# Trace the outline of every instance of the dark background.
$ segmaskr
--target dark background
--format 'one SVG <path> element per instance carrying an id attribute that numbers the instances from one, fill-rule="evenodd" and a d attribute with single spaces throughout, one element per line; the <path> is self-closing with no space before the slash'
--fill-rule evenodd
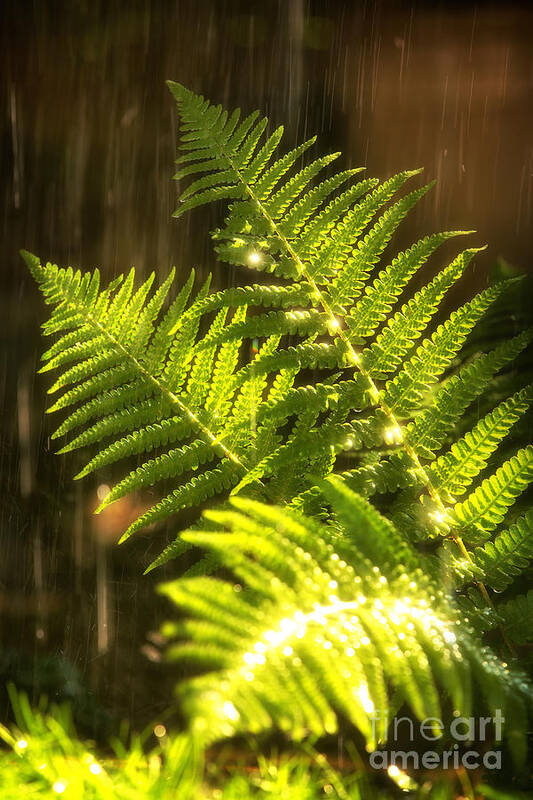
<path id="1" fill-rule="evenodd" d="M 97 482 L 73 483 L 78 457 L 56 458 L 48 438 L 54 424 L 44 417 L 46 379 L 34 376 L 42 346 L 38 324 L 45 317 L 42 304 L 17 252 L 22 246 L 60 264 L 101 268 L 106 277 L 135 265 L 141 275 L 155 268 L 162 276 L 173 263 L 183 278 L 194 265 L 202 275 L 211 269 L 219 286 L 240 278 L 215 262 L 206 233 L 216 223 L 216 208 L 171 221 L 177 191 L 172 179 L 177 117 L 164 81 L 172 77 L 227 107 L 262 108 L 274 122 L 286 124 L 286 147 L 316 132 L 321 136 L 320 150 L 343 149 L 342 165 L 366 165 L 368 174 L 384 177 L 402 169 L 425 166 L 425 179 L 437 178 L 437 185 L 404 225 L 405 240 L 446 228 L 477 229 L 473 242 L 489 244 L 463 285 L 465 294 L 485 284 L 490 267 L 500 255 L 524 271 L 531 271 L 533 160 L 533 9 L 532 4 L 424 2 L 241 2 L 234 0 L 29 2 L 4 0 L 0 32 L 0 290 L 0 407 L 0 680 L 9 674 L 38 693 L 63 682 L 66 693 L 79 691 L 67 664 L 76 665 L 101 702 L 118 715 L 141 721 L 152 719 L 165 707 L 175 675 L 160 663 L 156 629 L 168 610 L 152 591 L 163 573 L 141 578 L 142 569 L 177 528 L 142 536 L 120 548 L 110 547 L 135 511 L 134 501 L 125 501 L 97 523 L 89 515 L 96 502 Z M 65 661 L 44 662 L 49 654 Z"/>

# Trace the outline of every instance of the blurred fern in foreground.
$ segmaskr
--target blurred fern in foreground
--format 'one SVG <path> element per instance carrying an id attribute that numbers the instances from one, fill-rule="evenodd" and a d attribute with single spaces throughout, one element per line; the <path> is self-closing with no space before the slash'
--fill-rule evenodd
<path id="1" fill-rule="evenodd" d="M 340 479 L 329 478 L 322 490 L 337 524 L 323 527 L 296 513 L 236 497 L 230 510 L 205 512 L 212 529 L 182 534 L 186 539 L 216 552 L 220 563 L 230 568 L 239 583 L 235 585 L 208 577 L 180 579 L 162 587 L 164 592 L 193 618 L 185 622 L 169 623 L 165 629 L 166 636 L 180 640 L 169 648 L 169 658 L 195 660 L 202 666 L 214 666 L 214 671 L 181 685 L 182 704 L 192 718 L 193 730 L 210 741 L 244 730 L 256 733 L 278 726 L 294 738 L 337 732 L 337 712 L 350 719 L 365 738 L 368 751 L 387 739 L 387 722 L 383 713 L 389 706 L 392 689 L 420 720 L 445 718 L 442 696 L 463 717 L 502 711 L 515 756 L 525 755 L 524 731 L 531 697 L 523 676 L 502 666 L 450 604 L 431 556 L 423 556 L 406 546 L 400 533 L 367 502 L 350 491 Z"/>

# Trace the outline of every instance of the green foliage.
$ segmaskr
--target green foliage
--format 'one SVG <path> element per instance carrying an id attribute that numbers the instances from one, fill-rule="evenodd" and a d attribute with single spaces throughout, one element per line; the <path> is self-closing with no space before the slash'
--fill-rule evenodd
<path id="1" fill-rule="evenodd" d="M 528 568 L 532 555 L 530 513 L 513 520 L 533 477 L 533 446 L 511 438 L 531 405 L 531 387 L 497 378 L 530 344 L 532 329 L 501 340 L 483 333 L 483 318 L 517 286 L 515 278 L 491 285 L 444 318 L 441 305 L 480 248 L 469 247 L 428 278 L 417 275 L 434 255 L 464 231 L 434 233 L 382 262 L 397 228 L 430 186 L 401 193 L 420 171 L 403 172 L 382 182 L 372 178 L 350 183 L 357 170 L 329 173 L 334 156 L 304 160 L 314 139 L 280 156 L 281 128 L 270 134 L 258 111 L 242 120 L 172 82 L 182 125 L 177 177 L 182 188 L 177 216 L 212 201 L 230 203 L 225 221 L 213 234 L 217 256 L 230 264 L 259 270 L 264 282 L 215 292 L 194 285 L 194 274 L 170 301 L 173 273 L 154 291 L 153 277 L 136 287 L 134 271 L 101 289 L 99 275 L 58 268 L 26 253 L 25 258 L 52 312 L 43 330 L 56 338 L 43 357 L 43 371 L 57 370 L 51 393 L 61 393 L 50 410 L 67 413 L 53 437 L 67 437 L 61 452 L 90 447 L 93 453 L 77 477 L 121 463 L 123 472 L 99 510 L 132 491 L 154 490 L 156 502 L 129 527 L 122 539 L 214 497 L 219 505 L 187 532 L 179 535 L 148 568 L 162 564 L 193 546 L 209 551 L 196 567 L 196 574 L 222 563 L 239 583 L 197 574 L 166 585 L 163 589 L 188 615 L 167 627 L 171 658 L 191 659 L 208 672 L 185 683 L 180 693 L 194 732 L 204 743 L 239 733 L 281 728 L 294 739 L 334 732 L 341 714 L 359 729 L 370 749 L 387 734 L 371 730 L 370 711 L 404 701 L 418 718 L 442 716 L 442 699 L 468 717 L 475 696 L 486 710 L 505 709 L 507 736 L 516 760 L 524 759 L 529 684 L 510 661 L 531 632 L 530 595 L 515 597 L 514 578 Z M 482 641 L 488 630 L 502 641 L 490 651 Z M 507 591 L 501 604 L 494 592 Z"/>
<path id="2" fill-rule="evenodd" d="M 201 756 L 190 737 L 184 735 L 160 737 L 156 745 L 147 746 L 153 730 L 113 740 L 111 751 L 102 756 L 95 751 L 93 744 L 79 739 L 73 726 L 68 706 L 48 706 L 42 701 L 38 709 L 31 709 L 24 694 L 14 692 L 11 686 L 10 692 L 18 723 L 10 728 L 0 725 L 0 739 L 9 749 L 0 751 L 0 799 L 13 800 L 24 788 L 24 796 L 49 800 L 64 797 L 73 800 L 178 800 L 248 800 L 271 797 L 275 800 L 316 800 L 324 796 L 323 788 L 342 800 L 360 800 L 357 784 L 352 778 L 344 779 L 329 765 L 324 757 L 310 748 L 298 758 L 286 759 L 258 757 L 258 768 L 252 772 L 243 764 L 230 779 L 224 775 L 224 762 L 222 758 L 211 764 L 206 779 L 202 780 Z"/>
<path id="3" fill-rule="evenodd" d="M 10 800 L 23 792 L 25 797 L 47 799 L 62 797 L 78 800 L 143 800 L 147 798 L 155 800 L 188 800 L 198 785 L 200 757 L 195 751 L 193 741 L 187 736 L 176 737 L 173 741 L 164 741 L 146 753 L 145 742 L 148 732 L 141 736 L 133 735 L 129 743 L 118 739 L 113 742 L 114 753 L 101 757 L 95 753 L 94 745 L 77 739 L 67 706 L 31 709 L 26 696 L 10 690 L 18 726 L 9 729 L 0 724 L 0 738 L 11 750 L 0 752 L 0 797 Z"/>
<path id="4" fill-rule="evenodd" d="M 530 642 L 533 640 L 533 590 L 531 590 L 525 595 L 519 595 L 498 606 L 497 611 L 499 618 L 501 619 L 507 633 L 512 640 L 518 644 Z"/>
<path id="5" fill-rule="evenodd" d="M 533 446 L 529 446 L 520 451 L 505 463 L 492 475 L 484 480 L 465 502 L 456 505 L 450 515 L 452 522 L 456 521 L 464 529 L 463 533 L 472 538 L 485 537 L 501 523 L 507 510 L 514 502 L 516 498 L 533 479 Z"/>

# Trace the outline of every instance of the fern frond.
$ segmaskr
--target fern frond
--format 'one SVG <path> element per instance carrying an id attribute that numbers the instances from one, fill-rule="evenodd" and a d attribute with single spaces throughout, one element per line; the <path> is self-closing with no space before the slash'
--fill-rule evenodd
<path id="1" fill-rule="evenodd" d="M 482 547 L 476 548 L 473 553 L 473 557 L 475 564 L 481 573 L 484 583 L 499 591 L 503 591 L 513 582 L 514 578 L 527 568 L 529 561 L 533 559 L 533 510 L 520 518 L 508 529 L 499 533 L 493 542 L 488 542 Z"/>
<path id="2" fill-rule="evenodd" d="M 187 308 L 192 288 L 192 277 L 159 321 L 170 283 L 169 279 L 149 298 L 153 277 L 135 289 L 134 275 L 99 292 L 99 278 L 48 265 L 43 268 L 37 259 L 27 256 L 49 302 L 56 302 L 51 328 L 56 332 L 68 324 L 69 330 L 45 353 L 45 367 L 62 371 L 52 390 L 66 389 L 50 410 L 72 409 L 54 436 L 71 434 L 62 452 L 96 444 L 100 447 L 77 477 L 133 456 L 159 451 L 121 479 L 103 502 L 101 509 L 129 492 L 171 480 L 179 485 L 130 527 L 128 534 L 183 508 L 231 488 L 246 471 L 245 463 L 256 438 L 255 426 L 262 426 L 258 442 L 263 459 L 280 446 L 276 430 L 290 417 L 298 419 L 312 393 L 317 399 L 316 414 L 327 410 L 333 397 L 337 415 L 342 407 L 341 427 L 357 398 L 363 407 L 363 394 L 355 382 L 325 387 L 323 392 L 302 387 L 285 402 L 283 397 L 265 391 L 271 374 L 273 389 L 284 370 L 294 369 L 293 377 L 308 365 L 334 366 L 343 360 L 340 350 L 311 342 L 327 328 L 323 315 L 314 309 L 282 311 L 247 316 L 247 300 L 281 307 L 305 300 L 309 293 L 262 287 L 245 292 L 228 292 L 209 297 L 207 281 Z M 247 364 L 240 368 L 243 341 L 248 338 L 266 340 Z M 281 337 L 290 334 L 312 340 L 276 353 Z M 201 321 L 215 312 L 205 334 L 199 335 Z M 74 333 L 84 341 L 75 341 Z"/>
<path id="3" fill-rule="evenodd" d="M 157 319 L 169 289 L 169 279 L 148 299 L 153 277 L 135 291 L 133 270 L 119 288 L 117 283 L 98 294 L 99 278 L 51 266 L 42 267 L 37 259 L 27 254 L 27 259 L 42 288 L 48 302 L 57 304 L 52 314 L 52 329 L 57 332 L 68 325 L 71 334 L 81 330 L 85 343 L 73 343 L 73 335 L 63 335 L 45 355 L 47 367 L 64 370 L 55 386 L 71 386 L 52 409 L 78 405 L 60 428 L 58 434 L 75 433 L 62 450 L 71 450 L 110 437 L 116 437 L 95 455 L 77 477 L 122 458 L 183 442 L 183 447 L 169 449 L 143 464 L 116 485 L 102 507 L 129 492 L 184 473 L 191 473 L 179 501 L 162 505 L 181 507 L 191 499 L 210 496 L 216 489 L 229 488 L 227 467 L 215 468 L 204 482 L 193 477 L 202 465 L 215 459 L 229 460 L 237 470 L 243 468 L 240 458 L 223 443 L 219 432 L 223 427 L 222 406 L 227 412 L 232 399 L 231 380 L 236 367 L 240 341 L 219 347 L 217 340 L 198 350 L 196 340 L 200 317 L 192 315 L 172 340 L 169 335 L 184 310 L 193 283 L 190 279 L 157 326 Z M 207 335 L 213 338 L 225 327 L 228 308 L 221 308 Z M 238 325 L 244 320 L 245 306 L 238 306 L 229 325 Z M 148 519 L 160 518 L 161 504 L 157 504 Z M 202 302 L 208 287 L 207 282 L 200 291 L 197 302 Z M 78 431 L 87 422 L 92 423 L 84 430 Z"/>
<path id="4" fill-rule="evenodd" d="M 406 488 L 418 484 L 419 480 L 413 472 L 413 463 L 405 452 L 400 453 L 393 453 L 390 457 L 382 459 L 376 463 L 366 465 L 341 473 L 341 476 L 353 491 L 365 497 L 370 497 L 377 493 L 392 493 L 401 488 Z"/>
<path id="5" fill-rule="evenodd" d="M 379 293 L 365 289 L 371 270 L 401 219 L 428 188 L 415 190 L 386 210 L 363 238 L 358 239 L 374 216 L 414 173 L 404 172 L 375 187 L 353 206 L 348 203 L 334 221 L 328 221 L 324 229 L 317 217 L 315 231 L 319 239 L 309 239 L 310 222 L 298 235 L 283 223 L 281 206 L 274 211 L 273 198 L 286 198 L 310 176 L 318 174 L 322 161 L 311 163 L 283 185 L 282 180 L 287 162 L 293 163 L 294 151 L 269 167 L 265 175 L 276 174 L 277 192 L 255 172 L 253 176 L 239 169 L 238 160 L 249 156 L 246 148 L 240 153 L 240 139 L 232 153 L 223 139 L 213 144 L 217 167 L 224 163 L 226 169 L 233 172 L 233 185 L 241 187 L 241 200 L 232 204 L 225 229 L 217 231 L 216 239 L 236 251 L 227 260 L 277 271 L 280 276 L 292 276 L 296 285 L 306 285 L 311 289 L 310 300 L 321 312 L 331 334 L 345 344 L 347 361 L 368 381 L 368 394 L 390 420 L 391 430 L 398 428 L 398 420 L 412 413 L 421 403 L 429 388 L 450 365 L 473 326 L 504 287 L 492 287 L 455 313 L 430 338 L 425 340 L 400 372 L 389 380 L 384 393 L 380 393 L 375 382 L 395 372 L 428 325 L 446 292 L 460 276 L 476 251 L 472 249 L 465 251 L 396 313 L 361 357 L 354 351 L 351 330 L 357 317 L 357 299 L 365 291 L 362 324 L 368 326 L 354 330 L 354 341 L 373 333 L 384 316 L 383 303 L 387 309 L 399 294 L 411 274 L 450 234 L 443 234 L 416 245 L 381 275 L 377 282 Z M 180 86 L 172 87 L 183 120 L 199 131 L 203 130 L 202 116 L 208 106 L 199 111 L 198 100 Z M 406 441 L 405 446 L 420 479 L 439 508 L 443 508 L 442 499 L 420 461 L 418 450 Z M 285 455 L 300 441 L 296 437 L 281 445 L 277 457 L 272 453 L 266 457 L 265 466 L 277 459 L 284 462 Z M 347 334 L 335 317 L 334 312 L 346 314 Z M 277 137 L 269 151 L 270 156 L 281 139 Z M 238 486 L 245 486 L 252 479 L 246 476 Z M 406 267 L 405 274 L 400 274 L 399 265 Z M 327 228 L 327 238 L 320 238 Z"/>
<path id="6" fill-rule="evenodd" d="M 432 186 L 428 185 L 412 192 L 400 200 L 393 206 L 387 210 L 347 258 L 340 261 L 339 256 L 334 260 L 335 276 L 328 290 L 329 299 L 333 308 L 342 309 L 348 302 L 352 303 L 360 294 L 370 272 L 377 262 L 396 229 L 409 211 Z M 351 243 L 357 238 L 351 232 Z"/>
<path id="7" fill-rule="evenodd" d="M 490 477 L 484 480 L 478 488 L 463 502 L 455 505 L 449 513 L 452 523 L 456 522 L 465 530 L 465 534 L 474 539 L 484 538 L 502 522 L 507 511 L 533 479 L 533 446 L 528 446 L 520 451 L 505 463 Z"/>
<path id="8" fill-rule="evenodd" d="M 446 438 L 453 430 L 454 426 L 471 403 L 484 392 L 498 371 L 515 359 L 530 342 L 533 336 L 533 331 L 526 331 L 503 343 L 489 353 L 481 355 L 472 362 L 462 367 L 458 375 L 452 377 L 442 385 L 434 398 L 434 402 L 407 427 L 406 440 L 413 447 L 425 458 L 433 458 L 434 452 L 441 448 Z"/>
<path id="9" fill-rule="evenodd" d="M 306 336 L 324 334 L 328 329 L 328 320 L 325 315 L 315 310 L 296 310 L 288 312 L 278 311 L 273 311 L 253 317 L 245 322 L 238 321 L 229 323 L 221 332 L 213 328 L 205 337 L 199 345 L 198 350 L 237 340 L 241 341 L 246 338 L 251 339 L 280 335 L 295 335 Z"/>
<path id="10" fill-rule="evenodd" d="M 158 502 L 129 526 L 121 537 L 120 542 L 124 542 L 133 534 L 143 528 L 163 520 L 187 507 L 196 507 L 200 505 L 206 500 L 229 489 L 237 482 L 239 471 L 236 465 L 230 460 L 222 460 L 217 467 L 204 472 L 192 478 Z"/>
<path id="11" fill-rule="evenodd" d="M 312 259 L 308 257 L 310 264 L 308 268 L 309 273 L 317 285 L 328 284 L 331 277 L 335 279 L 334 285 L 339 282 L 337 292 L 340 302 L 342 293 L 341 286 L 349 286 L 350 280 L 349 276 L 342 277 L 346 270 L 359 264 L 364 268 L 362 255 L 366 250 L 370 259 L 369 268 L 375 263 L 371 248 L 382 249 L 409 209 L 429 187 L 417 191 L 399 201 L 396 206 L 384 213 L 371 230 L 365 240 L 361 241 L 358 248 L 354 250 L 357 240 L 376 214 L 410 178 L 418 174 L 420 170 L 400 172 L 376 187 L 344 215 L 322 243 L 313 243 Z M 305 252 L 296 245 L 295 252 L 300 260 L 305 263 Z M 302 242 L 307 244 L 305 233 Z"/>
<path id="12" fill-rule="evenodd" d="M 452 446 L 449 452 L 441 456 L 430 465 L 433 478 L 433 485 L 448 495 L 461 495 L 477 475 L 484 469 L 491 454 L 495 452 L 500 443 L 520 416 L 525 413 L 530 406 L 533 392 L 528 388 L 517 393 L 512 397 L 498 405 L 494 410 L 479 421 L 474 428 Z"/>
<path id="13" fill-rule="evenodd" d="M 389 581 L 396 579 L 407 573 L 424 588 L 428 589 L 428 581 L 422 570 L 422 561 L 415 550 L 409 546 L 390 521 L 385 518 L 367 501 L 354 492 L 350 487 L 350 480 L 343 476 L 330 476 L 321 486 L 322 493 L 333 509 L 334 516 L 340 524 L 342 531 L 342 537 L 336 546 L 341 549 L 345 539 L 356 546 L 359 551 L 374 564 L 379 562 L 381 571 Z"/>
<path id="14" fill-rule="evenodd" d="M 101 449 L 85 466 L 75 477 L 79 479 L 97 470 L 130 456 L 152 451 L 157 448 L 183 441 L 194 434 L 195 428 L 191 420 L 178 416 L 174 416 L 146 425 L 138 425 L 138 416 L 127 411 L 128 417 L 133 416 L 131 427 L 134 432 L 117 439 Z M 83 433 L 58 453 L 84 444 L 84 434 Z M 158 409 L 150 407 L 150 420 L 157 416 Z M 97 425 L 89 429 L 92 441 L 98 429 Z M 101 424 L 106 425 L 109 419 L 105 419 Z"/>
<path id="15" fill-rule="evenodd" d="M 367 285 L 363 296 L 353 307 L 347 316 L 346 320 L 350 333 L 350 340 L 355 343 L 361 343 L 367 338 L 373 335 L 381 322 L 386 319 L 399 295 L 414 273 L 424 265 L 428 259 L 440 246 L 453 237 L 473 232 L 455 231 L 428 236 L 414 244 L 411 248 L 395 257 L 390 265 L 379 273 L 371 285 Z"/>
<path id="16" fill-rule="evenodd" d="M 406 415 L 421 402 L 424 393 L 444 372 L 460 349 L 468 334 L 483 315 L 491 303 L 495 301 L 502 291 L 504 286 L 500 285 L 488 289 L 476 296 L 472 301 L 453 313 L 447 321 L 437 328 L 436 332 L 419 347 L 416 352 L 406 363 L 396 377 L 387 383 L 384 401 L 394 414 L 401 417 Z"/>
<path id="17" fill-rule="evenodd" d="M 387 710 L 389 686 L 396 689 L 419 718 L 442 715 L 440 692 L 449 696 L 454 707 L 468 716 L 474 684 L 492 686 L 486 697 L 488 707 L 513 708 L 507 687 L 510 680 L 514 691 L 525 692 L 519 678 L 505 670 L 457 619 L 447 601 L 423 573 L 415 585 L 400 568 L 406 547 L 395 554 L 394 542 L 400 543 L 402 537 L 373 509 L 334 480 L 324 489 L 343 527 L 343 535 L 298 514 L 237 497 L 232 501 L 233 509 L 206 513 L 214 528 L 184 534 L 185 541 L 213 550 L 246 588 L 236 588 L 216 578 L 181 579 L 164 585 L 161 590 L 195 621 L 193 644 L 189 643 L 189 628 L 174 624 L 165 631 L 176 641 L 169 648 L 169 658 L 191 660 L 212 671 L 182 683 L 180 694 L 194 730 L 208 742 L 240 732 L 281 728 L 294 738 L 335 732 L 339 712 L 350 719 L 365 737 L 369 750 L 387 735 L 375 710 Z M 388 535 L 392 537 L 384 557 L 384 572 L 358 547 L 371 548 L 378 557 Z"/>
<path id="18" fill-rule="evenodd" d="M 446 268 L 440 272 L 434 280 L 414 295 L 388 322 L 373 344 L 363 351 L 363 362 L 370 375 L 375 378 L 384 378 L 389 372 L 394 372 L 426 327 L 437 310 L 442 299 L 453 284 L 458 280 L 477 250 L 471 249 L 463 252 Z"/>
<path id="19" fill-rule="evenodd" d="M 503 624 L 507 634 L 516 644 L 524 644 L 533 641 L 533 589 L 526 594 L 517 596 L 497 607 L 497 612 L 499 617 Z"/>
<path id="20" fill-rule="evenodd" d="M 454 366 L 473 327 L 505 286 L 492 286 L 456 311 L 429 336 L 429 327 L 446 295 L 480 248 L 465 249 L 419 291 L 410 291 L 409 281 L 442 244 L 463 232 L 443 232 L 420 240 L 379 269 L 379 262 L 399 224 L 430 187 L 415 188 L 400 197 L 400 192 L 419 171 L 404 171 L 381 182 L 370 177 L 346 188 L 345 184 L 358 170 L 323 176 L 338 154 L 302 161 L 314 138 L 280 156 L 282 129 L 266 134 L 266 120 L 256 112 L 241 121 L 239 111 L 230 115 L 177 84 L 169 84 L 179 106 L 182 133 L 177 176 L 182 190 L 180 212 L 220 198 L 230 203 L 226 223 L 213 234 L 218 255 L 229 262 L 276 273 L 278 285 L 251 285 L 210 293 L 209 280 L 193 294 L 193 275 L 164 314 L 171 278 L 154 291 L 151 277 L 136 288 L 134 272 L 101 290 L 99 274 L 86 275 L 33 261 L 29 264 L 49 303 L 57 305 L 46 328 L 60 337 L 45 354 L 45 368 L 60 372 L 52 389 L 61 394 L 50 410 L 68 410 L 55 435 L 68 435 L 62 451 L 97 445 L 78 477 L 112 464 L 123 470 L 105 504 L 129 492 L 154 486 L 155 504 L 127 530 L 126 536 L 209 497 L 244 491 L 278 502 L 301 503 L 301 508 L 316 506 L 315 481 L 333 472 L 340 472 L 346 484 L 368 497 L 377 495 L 410 542 L 448 533 L 461 551 L 475 536 L 471 510 L 447 507 L 478 475 L 526 404 L 522 395 L 496 408 L 455 443 L 459 419 L 501 368 L 524 348 L 532 335 L 527 332 L 472 362 L 438 388 L 443 375 Z M 318 503 L 318 515 L 328 514 L 323 500 Z M 435 461 L 435 454 L 446 444 L 448 450 Z M 480 501 L 475 492 L 464 503 Z"/>
<path id="21" fill-rule="evenodd" d="M 276 307 L 280 308 L 306 306 L 310 304 L 310 290 L 307 286 L 295 285 L 285 286 L 253 284 L 247 287 L 234 287 L 210 294 L 202 299 L 196 299 L 185 313 L 180 316 L 170 333 L 172 335 L 178 332 L 185 323 L 193 318 L 202 316 L 210 312 L 226 308 L 238 308 L 244 306 Z"/>

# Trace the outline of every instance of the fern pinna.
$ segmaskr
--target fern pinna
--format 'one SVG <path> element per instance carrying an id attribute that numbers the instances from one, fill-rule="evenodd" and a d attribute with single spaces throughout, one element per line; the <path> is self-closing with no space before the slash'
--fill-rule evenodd
<path id="1" fill-rule="evenodd" d="M 482 353 L 460 357 L 474 327 L 513 281 L 490 285 L 435 326 L 442 301 L 480 248 L 465 249 L 419 290 L 410 289 L 412 279 L 440 247 L 465 231 L 430 234 L 382 265 L 383 254 L 400 223 L 431 186 L 400 192 L 419 172 L 403 172 L 383 182 L 370 178 L 353 182 L 356 169 L 317 179 L 338 154 L 301 163 L 313 139 L 279 157 L 282 128 L 266 135 L 267 120 L 255 112 L 241 121 L 238 110 L 230 115 L 176 83 L 169 84 L 179 109 L 182 134 L 176 179 L 187 182 L 176 215 L 213 201 L 230 201 L 226 222 L 212 234 L 219 259 L 270 274 L 273 280 L 210 293 L 209 282 L 195 289 L 193 273 L 169 304 L 173 273 L 153 292 L 153 276 L 136 288 L 134 271 L 101 290 L 98 272 L 85 274 L 24 257 L 53 311 L 44 332 L 59 335 L 44 356 L 44 370 L 60 370 L 51 392 L 62 392 L 50 410 L 68 412 L 54 435 L 69 437 L 61 452 L 91 445 L 97 449 L 78 477 L 123 460 L 129 467 L 102 503 L 101 509 L 129 492 L 162 483 L 161 498 L 129 527 L 123 538 L 210 498 L 241 494 L 256 502 L 284 503 L 280 524 L 313 530 L 313 518 L 336 527 L 323 478 L 336 472 L 335 487 L 351 496 L 352 513 L 366 525 L 372 513 L 360 498 L 371 499 L 389 519 L 387 530 L 416 564 L 421 544 L 434 548 L 423 569 L 461 596 L 472 625 L 481 632 L 505 620 L 492 592 L 507 587 L 533 556 L 531 517 L 508 518 L 533 478 L 533 446 L 524 446 L 502 461 L 500 445 L 531 405 L 530 385 L 504 397 L 466 432 L 459 425 L 497 377 L 528 345 L 533 332 L 526 330 Z M 299 544 L 274 538 L 263 507 L 246 502 L 238 519 L 240 533 L 179 535 L 150 567 L 177 556 L 192 543 L 220 550 L 217 542 L 232 543 L 222 559 L 254 585 L 253 605 L 232 606 L 234 594 L 207 579 L 192 584 L 208 619 L 183 629 L 211 640 L 205 654 L 226 665 L 242 619 L 214 628 L 225 603 L 255 624 L 279 598 L 257 584 L 281 571 L 283 580 L 294 575 L 280 554 Z M 397 686 L 421 714 L 431 708 L 437 692 L 426 676 L 437 674 L 460 704 L 444 668 L 439 672 L 430 641 L 416 640 L 428 672 L 408 674 Z M 463 670 L 480 670 L 487 686 L 502 682 L 486 676 L 465 626 Z M 217 511 L 219 524 L 234 526 L 236 511 Z M 348 570 L 364 570 L 358 553 L 344 559 Z M 351 698 L 353 717 L 360 725 L 364 701 Z M 327 708 L 312 691 L 314 722 Z M 414 690 L 433 699 L 429 705 L 416 707 Z M 267 703 L 247 692 L 251 710 Z M 434 588 L 425 588 L 427 604 L 437 603 Z M 374 567 L 381 571 L 386 554 L 375 553 Z M 300 722 L 313 729 L 310 705 Z M 338 533 L 339 547 L 351 547 L 344 533 Z M 188 583 L 170 590 L 181 599 Z M 514 652 L 511 633 L 504 633 L 508 650 Z M 374 705 L 385 690 L 376 682 Z M 142 464 L 131 471 L 130 458 L 142 458 Z M 304 551 L 315 557 L 307 536 Z M 441 613 L 454 617 L 449 602 Z M 371 581 L 364 591 L 378 591 Z"/>

